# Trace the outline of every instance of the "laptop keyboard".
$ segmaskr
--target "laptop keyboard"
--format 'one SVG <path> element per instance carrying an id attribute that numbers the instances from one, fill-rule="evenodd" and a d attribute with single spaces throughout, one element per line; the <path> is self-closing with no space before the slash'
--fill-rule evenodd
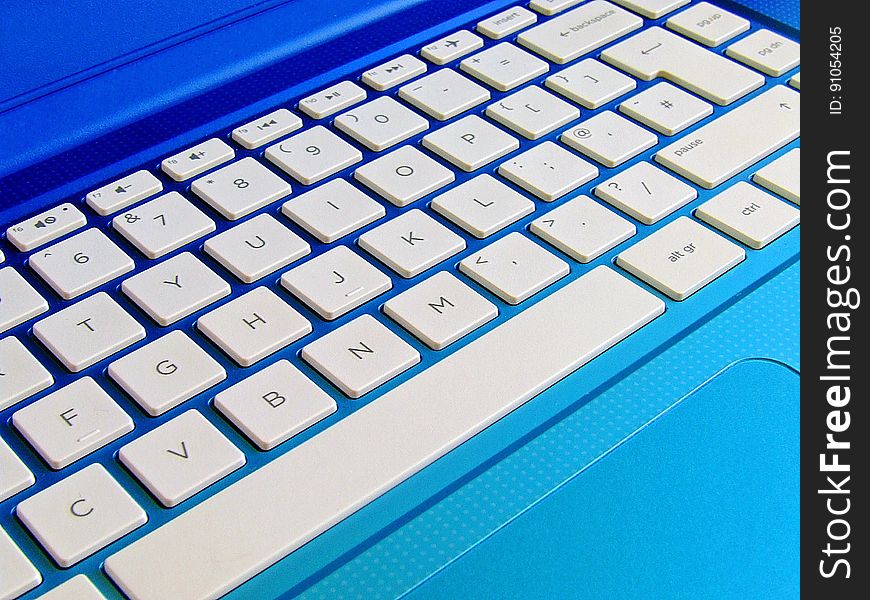
<path id="1" fill-rule="evenodd" d="M 0 410 L 9 426 L 0 442 L 0 499 L 58 567 L 69 568 L 106 548 L 104 572 L 130 598 L 212 598 L 231 590 L 661 315 L 798 225 L 800 148 L 794 147 L 760 169 L 750 168 L 800 137 L 799 44 L 709 3 L 684 0 L 532 0 L 453 33 L 169 156 L 156 169 L 135 171 L 6 229 L 8 248 L 0 257 L 0 365 Z M 317 433 L 205 500 L 125 547 L 124 538 L 160 511 L 172 512 L 246 464 L 257 451 L 268 453 L 319 423 Z M 0 527 L 0 598 L 15 598 L 41 585 L 44 575 Z M 100 597 L 90 580 L 80 574 L 60 586 L 71 598 Z M 112 450 L 106 463 L 83 464 L 100 449 Z M 247 508 L 264 502 L 285 509 L 265 514 Z M 113 476 L 119 462 L 133 479 Z M 196 396 L 214 401 L 184 408 Z M 722 185 L 745 170 L 745 181 Z M 187 563 L 196 575 L 172 571 Z"/>

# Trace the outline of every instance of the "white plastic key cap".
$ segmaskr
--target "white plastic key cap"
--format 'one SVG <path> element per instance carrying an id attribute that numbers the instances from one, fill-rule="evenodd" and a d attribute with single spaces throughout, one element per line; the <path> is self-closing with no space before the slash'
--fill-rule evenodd
<path id="1" fill-rule="evenodd" d="M 101 231 L 94 227 L 33 254 L 29 260 L 29 265 L 35 271 L 64 299 L 72 299 L 85 293 L 132 270 L 135 266 L 133 260 Z"/>
<path id="2" fill-rule="evenodd" d="M 431 204 L 432 209 L 450 220 L 476 237 L 483 238 L 493 234 L 535 210 L 535 204 L 523 195 L 488 174 L 482 174 L 455 187 L 434 199 Z"/>
<path id="3" fill-rule="evenodd" d="M 531 0 L 529 3 L 529 8 L 544 15 L 549 16 L 558 13 L 579 3 L 584 0 Z"/>
<path id="4" fill-rule="evenodd" d="M 87 222 L 83 213 L 71 203 L 65 203 L 17 224 L 10 226 L 7 230 L 7 239 L 20 250 L 26 252 L 34 249 L 77 229 L 85 226 Z"/>
<path id="5" fill-rule="evenodd" d="M 134 422 L 103 389 L 90 377 L 84 377 L 58 390 L 15 412 L 12 417 L 12 423 L 53 469 L 61 469 L 128 433 L 134 429 Z"/>
<path id="6" fill-rule="evenodd" d="M 500 91 L 507 91 L 525 83 L 549 70 L 549 65 L 544 61 L 510 43 L 505 42 L 491 47 L 463 60 L 460 64 L 460 69 L 487 84 Z"/>
<path id="7" fill-rule="evenodd" d="M 151 416 L 159 416 L 222 381 L 226 378 L 226 372 L 222 366 L 180 330 L 175 330 L 111 363 L 108 368 L 108 375 Z"/>
<path id="8" fill-rule="evenodd" d="M 48 310 L 48 304 L 42 296 L 12 267 L 0 268 L 0 334 Z"/>
<path id="9" fill-rule="evenodd" d="M 615 167 L 654 146 L 658 141 L 657 136 L 611 111 L 605 111 L 596 115 L 565 131 L 560 137 L 562 142 L 608 167 Z"/>
<path id="10" fill-rule="evenodd" d="M 633 90 L 637 85 L 635 80 L 610 67 L 590 58 L 562 70 L 548 77 L 544 82 L 547 87 L 574 102 L 591 109 L 597 108 L 608 102 Z"/>
<path id="11" fill-rule="evenodd" d="M 620 112 L 661 133 L 669 136 L 674 135 L 705 118 L 713 114 L 713 107 L 708 103 L 666 82 L 660 82 L 626 100 L 619 105 Z"/>
<path id="12" fill-rule="evenodd" d="M 529 86 L 499 101 L 489 105 L 486 110 L 486 115 L 496 121 L 529 139 L 537 139 L 579 117 L 580 110 L 536 86 Z"/>
<path id="13" fill-rule="evenodd" d="M 147 520 L 147 514 L 101 465 L 93 464 L 29 498 L 19 504 L 16 511 L 19 518 L 58 564 L 66 569 L 143 525 Z"/>
<path id="14" fill-rule="evenodd" d="M 385 313 L 433 349 L 439 350 L 444 348 L 498 316 L 498 308 L 447 271 L 442 271 L 389 300 L 383 307 Z"/>
<path id="15" fill-rule="evenodd" d="M 694 43 L 683 37 L 659 27 L 651 27 L 603 51 L 600 59 L 647 81 L 660 76 L 720 105 L 729 104 L 762 86 L 765 81 L 764 77 L 720 55 Z"/>
<path id="16" fill-rule="evenodd" d="M 239 365 L 247 367 L 281 349 L 313 331 L 310 322 L 268 288 L 259 287 L 233 300 L 198 319 L 197 328 L 234 360 Z"/>
<path id="17" fill-rule="evenodd" d="M 519 141 L 513 137 L 475 115 L 469 115 L 425 136 L 422 140 L 423 146 L 467 172 L 474 171 L 519 148 Z"/>
<path id="18" fill-rule="evenodd" d="M 104 569 L 129 597 L 139 600 L 164 600 L 168 598 L 213 599 L 230 591 L 405 480 L 656 318 L 666 308 L 661 300 L 603 265 L 579 278 L 365 406 L 245 478 L 107 558 Z M 438 414 L 439 418 L 420 418 Z"/>
<path id="19" fill-rule="evenodd" d="M 754 32 L 731 45 L 726 50 L 726 54 L 735 59 L 770 76 L 779 76 L 800 64 L 800 44 L 767 29 L 762 29 Z"/>
<path id="20" fill-rule="evenodd" d="M 797 225 L 800 220 L 800 211 L 792 206 L 745 182 L 738 182 L 698 207 L 695 212 L 696 217 L 732 237 L 754 249 L 761 249 Z"/>
<path id="21" fill-rule="evenodd" d="M 362 160 L 362 153 L 357 149 L 322 126 L 316 126 L 268 148 L 265 153 L 266 158 L 303 184 L 310 185 Z"/>
<path id="22" fill-rule="evenodd" d="M 468 30 L 460 30 L 454 33 L 423 47 L 419 53 L 422 57 L 437 65 L 442 65 L 461 57 L 483 46 L 483 39 Z"/>
<path id="23" fill-rule="evenodd" d="M 236 220 L 291 194 L 291 186 L 252 157 L 247 157 L 235 162 L 193 182 L 190 190 L 206 202 L 227 219 Z"/>
<path id="24" fill-rule="evenodd" d="M 121 448 L 117 457 L 149 491 L 166 507 L 176 506 L 244 465 L 246 461 L 244 454 L 225 437 L 221 432 L 196 410 L 189 410 L 176 417 Z"/>
<path id="25" fill-rule="evenodd" d="M 709 47 L 716 47 L 749 29 L 750 24 L 748 20 L 706 2 L 700 2 L 669 18 L 666 23 L 667 27 Z"/>
<path id="26" fill-rule="evenodd" d="M 779 195 L 800 206 L 800 148 L 795 148 L 757 171 L 753 176 L 753 181 L 759 185 Z"/>
<path id="27" fill-rule="evenodd" d="M 743 249 L 687 217 L 679 217 L 618 255 L 616 264 L 677 301 L 682 301 L 745 259 L 745 253 Z"/>
<path id="28" fill-rule="evenodd" d="M 620 5 L 630 9 L 650 19 L 656 19 L 677 9 L 688 4 L 691 0 L 612 0 Z"/>
<path id="29" fill-rule="evenodd" d="M 263 451 L 270 450 L 333 413 L 337 408 L 334 400 L 287 360 L 282 359 L 221 392 L 214 397 L 214 406 Z"/>
<path id="30" fill-rule="evenodd" d="M 359 238 L 358 245 L 405 278 L 413 277 L 465 249 L 465 240 L 417 208 L 413 209 L 365 233 Z"/>
<path id="31" fill-rule="evenodd" d="M 385 292 L 393 287 L 390 278 L 345 246 L 338 246 L 285 273 L 280 280 L 282 285 L 325 319 L 333 320 Z"/>
<path id="32" fill-rule="evenodd" d="M 378 91 L 382 91 L 400 84 L 425 72 L 427 68 L 426 64 L 414 56 L 405 54 L 363 73 L 361 81 L 370 87 Z"/>
<path id="33" fill-rule="evenodd" d="M 800 72 L 799 72 L 790 78 L 788 83 L 793 87 L 798 90 L 800 90 Z"/>
<path id="34" fill-rule="evenodd" d="M 103 292 L 99 292 L 36 323 L 33 327 L 33 332 L 37 339 L 52 352 L 66 368 L 73 372 L 78 372 L 120 351 L 145 337 L 145 329 L 109 296 Z"/>
<path id="35" fill-rule="evenodd" d="M 285 108 L 281 108 L 237 128 L 233 130 L 232 135 L 233 140 L 245 148 L 254 149 L 290 133 L 302 127 L 302 119 Z"/>
<path id="36" fill-rule="evenodd" d="M 529 231 L 581 263 L 588 263 L 612 248 L 635 235 L 637 229 L 631 223 L 595 202 L 587 196 L 581 195 L 558 207 L 532 222 Z"/>
<path id="37" fill-rule="evenodd" d="M 355 319 L 306 346 L 302 350 L 301 356 L 344 393 L 351 398 L 358 398 L 410 368 L 421 360 L 420 354 L 412 347 L 370 315 L 366 314 Z"/>
<path id="38" fill-rule="evenodd" d="M 492 39 L 501 39 L 526 27 L 533 24 L 537 21 L 537 15 L 523 7 L 519 6 L 509 8 L 478 23 L 476 27 L 477 31 Z"/>
<path id="39" fill-rule="evenodd" d="M 349 135 L 370 149 L 376 151 L 381 151 L 397 144 L 429 128 L 428 121 L 389 96 L 383 96 L 336 117 L 333 123 L 335 127 Z"/>
<path id="40" fill-rule="evenodd" d="M 403 207 L 453 182 L 456 177 L 453 172 L 411 145 L 407 145 L 360 167 L 354 173 L 353 177 L 397 206 Z"/>
<path id="41" fill-rule="evenodd" d="M 162 182 L 150 172 L 146 170 L 140 170 L 91 192 L 87 194 L 86 201 L 91 208 L 99 214 L 105 216 L 123 209 L 160 192 L 163 188 Z"/>
<path id="42" fill-rule="evenodd" d="M 36 599 L 37 600 L 107 600 L 94 584 L 89 580 L 87 576 L 80 574 L 68 580 Z"/>
<path id="43" fill-rule="evenodd" d="M 657 162 L 705 188 L 713 188 L 797 138 L 800 134 L 800 93 L 781 85 L 766 91 L 658 151 L 655 156 Z"/>
<path id="44" fill-rule="evenodd" d="M 170 192 L 113 218 L 112 227 L 119 232 L 147 257 L 153 259 L 164 255 L 215 230 L 215 222 L 177 192 Z"/>
<path id="45" fill-rule="evenodd" d="M 162 161 L 161 166 L 162 170 L 173 179 L 177 181 L 184 181 L 232 159 L 235 155 L 234 150 L 222 140 L 217 138 L 213 138 L 170 157 Z"/>
<path id="46" fill-rule="evenodd" d="M 598 168 L 569 151 L 550 141 L 547 141 L 501 164 L 498 169 L 499 174 L 545 201 L 551 202 L 598 176 Z"/>
<path id="47" fill-rule="evenodd" d="M 332 87 L 302 99 L 299 104 L 299 109 L 311 118 L 318 119 L 324 118 L 360 102 L 366 99 L 366 91 L 355 83 L 350 81 L 343 81 Z"/>
<path id="48" fill-rule="evenodd" d="M 0 527 L 0 564 L 3 568 L 3 575 L 0 579 L 0 598 L 11 600 L 17 598 L 40 584 L 43 578 L 39 572 L 15 544 L 6 532 Z"/>
<path id="49" fill-rule="evenodd" d="M 269 214 L 261 214 L 207 240 L 204 245 L 205 252 L 214 258 L 239 279 L 246 283 L 251 283 L 278 270 L 310 253 L 310 245 Z"/>
<path id="50" fill-rule="evenodd" d="M 513 232 L 463 260 L 459 264 L 460 271 L 510 304 L 518 304 L 570 273 L 568 264 L 518 232 Z"/>
<path id="51" fill-rule="evenodd" d="M 491 96 L 489 91 L 466 77 L 451 69 L 441 69 L 402 87 L 399 91 L 399 97 L 438 120 L 447 120 L 488 100 Z"/>
<path id="52" fill-rule="evenodd" d="M 385 216 L 386 212 L 383 206 L 343 179 L 335 179 L 288 201 L 282 207 L 282 213 L 302 227 L 322 242 L 327 243 L 334 241 Z"/>
<path id="53" fill-rule="evenodd" d="M 563 64 L 592 51 L 641 27 L 643 23 L 642 19 L 604 0 L 594 0 L 548 21 L 519 35 L 517 41 L 522 45 L 558 64 Z"/>
<path id="54" fill-rule="evenodd" d="M 595 195 L 644 224 L 649 225 L 656 222 L 697 198 L 697 189 L 646 162 L 640 162 L 617 174 L 595 187 Z"/>
<path id="55" fill-rule="evenodd" d="M 13 451 L 9 447 L 4 440 L 0 437 L 0 503 L 34 484 L 36 480 L 33 474 Z"/>
<path id="56" fill-rule="evenodd" d="M 0 411 L 49 387 L 54 383 L 54 379 L 50 372 L 42 366 L 17 338 L 10 336 L 0 340 Z"/>

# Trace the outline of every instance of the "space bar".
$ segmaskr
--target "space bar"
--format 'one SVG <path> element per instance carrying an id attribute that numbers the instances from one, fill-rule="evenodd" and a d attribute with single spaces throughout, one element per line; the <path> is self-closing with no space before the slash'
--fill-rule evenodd
<path id="1" fill-rule="evenodd" d="M 200 600 L 216 598 L 248 580 L 477 433 L 663 313 L 664 302 L 607 267 L 601 265 L 287 453 L 108 558 L 104 567 L 111 578 L 134 600 Z"/>

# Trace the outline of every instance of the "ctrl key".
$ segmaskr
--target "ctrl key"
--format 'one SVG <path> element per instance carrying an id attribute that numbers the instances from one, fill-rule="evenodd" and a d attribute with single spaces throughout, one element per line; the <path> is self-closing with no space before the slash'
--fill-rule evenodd
<path id="1" fill-rule="evenodd" d="M 682 301 L 744 260 L 745 250 L 687 217 L 680 217 L 620 254 L 616 259 L 619 266 L 677 301 Z"/>

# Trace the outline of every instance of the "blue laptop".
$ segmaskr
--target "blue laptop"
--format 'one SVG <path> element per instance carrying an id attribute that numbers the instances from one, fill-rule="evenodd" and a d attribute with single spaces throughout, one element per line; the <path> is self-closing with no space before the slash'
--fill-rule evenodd
<path id="1" fill-rule="evenodd" d="M 799 3 L 795 0 L 379 0 L 221 0 L 103 3 L 74 0 L 64 3 L 5 2 L 0 15 L 0 600 L 178 600 L 306 598 L 792 598 L 798 593 L 800 149 Z"/>

